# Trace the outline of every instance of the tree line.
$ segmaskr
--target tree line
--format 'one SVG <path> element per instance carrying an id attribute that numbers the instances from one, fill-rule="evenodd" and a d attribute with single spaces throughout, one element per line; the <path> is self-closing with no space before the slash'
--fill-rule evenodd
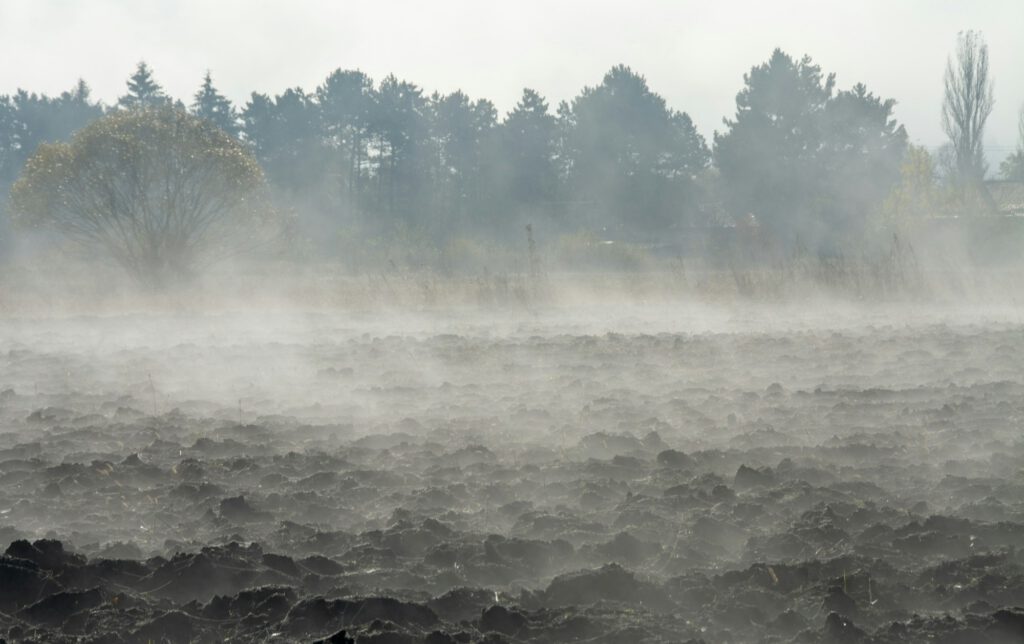
<path id="1" fill-rule="evenodd" d="M 274 96 L 254 92 L 240 108 L 218 91 L 208 72 L 188 105 L 167 95 L 146 63 L 140 62 L 115 106 L 94 101 L 84 80 L 55 98 L 22 91 L 0 98 L 0 182 L 9 186 L 41 142 L 61 141 L 104 114 L 162 105 L 187 111 L 215 125 L 248 148 L 260 164 L 278 201 L 294 208 L 307 232 L 329 251 L 331 232 L 343 229 L 379 236 L 410 229 L 434 239 L 483 234 L 501 239 L 520 232 L 523 222 L 545 222 L 551 229 L 599 231 L 607 237 L 652 240 L 708 225 L 755 224 L 778 239 L 837 240 L 863 234 L 872 216 L 885 208 L 909 181 L 921 181 L 921 150 L 908 149 L 907 131 L 894 117 L 895 100 L 877 96 L 860 82 L 845 90 L 807 56 L 797 59 L 776 48 L 767 61 L 750 68 L 736 97 L 736 110 L 709 142 L 698 132 L 687 112 L 671 108 L 638 72 L 620 64 L 571 100 L 553 106 L 535 90 L 525 89 L 515 106 L 502 116 L 488 99 L 473 99 L 462 92 L 429 94 L 416 84 L 391 75 L 377 81 L 358 70 L 336 70 L 312 91 L 294 87 Z M 951 174 L 962 188 L 983 194 L 984 158 L 979 141 L 992 101 L 985 43 L 970 32 L 961 35 L 947 71 L 943 124 L 950 136 Z M 1018 154 L 1002 169 L 1008 177 L 1024 166 L 1024 153 Z M 926 160 L 927 181 L 937 181 L 934 161 Z"/>

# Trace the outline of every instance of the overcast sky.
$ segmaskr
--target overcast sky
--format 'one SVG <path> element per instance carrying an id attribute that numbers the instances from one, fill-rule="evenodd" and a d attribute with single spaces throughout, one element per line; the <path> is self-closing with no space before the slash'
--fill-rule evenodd
<path id="1" fill-rule="evenodd" d="M 147 60 L 170 95 L 189 100 L 208 67 L 218 88 L 240 104 L 254 91 L 276 94 L 293 85 L 312 90 L 334 68 L 359 68 L 378 80 L 390 72 L 432 91 L 462 90 L 474 98 L 489 97 L 504 114 L 526 86 L 539 90 L 553 105 L 576 94 L 585 85 L 595 85 L 613 64 L 624 63 L 641 72 L 673 108 L 689 112 L 708 141 L 725 116 L 731 116 L 743 74 L 778 46 L 795 56 L 809 53 L 825 72 L 835 72 L 840 89 L 863 81 L 873 93 L 898 100 L 897 113 L 914 141 L 934 148 L 943 142 L 939 119 L 944 64 L 960 30 L 980 29 L 989 45 L 996 100 L 986 135 L 990 156 L 997 162 L 1017 144 L 1017 116 L 1024 101 L 1024 0 L 851 0 L 847 2 L 792 0 L 733 2 L 649 0 L 520 0 L 504 2 L 477 0 L 292 0 L 288 2 L 264 0 L 0 0 L 0 94 L 21 88 L 53 94 L 69 88 L 81 76 L 107 104 L 123 93 L 125 80 L 140 59 Z"/>

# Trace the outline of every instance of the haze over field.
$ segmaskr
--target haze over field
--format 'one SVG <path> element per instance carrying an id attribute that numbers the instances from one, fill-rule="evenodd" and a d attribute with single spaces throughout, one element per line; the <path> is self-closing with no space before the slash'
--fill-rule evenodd
<path id="1" fill-rule="evenodd" d="M 1018 643 L 1024 641 L 1024 298 L 1024 3 L 370 2 L 0 2 L 0 214 L 0 641 L 65 643 L 594 644 L 779 644 Z"/>

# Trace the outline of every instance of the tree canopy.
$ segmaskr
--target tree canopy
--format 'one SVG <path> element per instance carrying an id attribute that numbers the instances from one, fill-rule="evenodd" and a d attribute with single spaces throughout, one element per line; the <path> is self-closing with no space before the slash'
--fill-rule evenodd
<path id="1" fill-rule="evenodd" d="M 645 78 L 620 64 L 608 72 L 599 86 L 586 88 L 570 103 L 561 105 L 559 111 L 566 138 L 563 151 L 569 189 L 584 208 L 618 224 L 627 224 L 644 228 L 662 228 L 672 220 L 684 218 L 687 201 L 685 194 L 696 175 L 706 168 L 710 155 L 704 139 L 696 130 L 689 116 L 669 109 L 662 97 L 650 90 Z"/>
<path id="2" fill-rule="evenodd" d="M 118 111 L 97 119 L 74 135 L 68 143 L 48 143 L 40 145 L 12 189 L 12 207 L 18 225 L 50 228 L 111 257 L 144 285 L 162 287 L 193 274 L 196 269 L 258 243 L 269 222 L 260 197 L 265 180 L 255 159 L 242 144 L 209 122 L 167 106 Z"/>
<path id="3" fill-rule="evenodd" d="M 768 61 L 751 69 L 744 77 L 744 87 L 736 97 L 736 117 L 724 120 L 727 130 L 715 135 L 715 161 L 728 188 L 725 202 L 734 216 L 754 215 L 758 222 L 789 244 L 799 237 L 805 242 L 857 232 L 900 178 L 900 168 L 907 141 L 906 131 L 891 115 L 896 101 L 877 98 L 861 83 L 846 91 L 835 92 L 835 75 L 826 75 L 807 55 L 798 61 L 777 48 Z"/>
<path id="4" fill-rule="evenodd" d="M 211 73 L 207 71 L 201 86 L 194 96 L 190 111 L 197 117 L 208 120 L 225 132 L 236 137 L 240 131 L 237 114 L 233 104 L 213 86 Z"/>
<path id="5" fill-rule="evenodd" d="M 1022 106 L 1019 112 L 1018 121 L 1018 137 L 1017 150 L 1001 163 L 1000 173 L 1004 179 L 1009 180 L 1024 182 L 1024 106 Z"/>
<path id="6" fill-rule="evenodd" d="M 517 103 L 501 116 L 491 101 L 459 91 L 428 92 L 411 81 L 391 75 L 377 81 L 358 70 L 335 69 L 312 91 L 293 86 L 277 94 L 254 93 L 238 108 L 216 87 L 209 71 L 201 79 L 188 107 L 168 96 L 148 64 L 140 61 L 127 81 L 125 94 L 109 109 L 93 100 L 84 81 L 56 98 L 20 91 L 0 98 L 0 185 L 10 186 L 28 159 L 42 144 L 68 141 L 72 134 L 108 113 L 169 108 L 186 112 L 225 133 L 252 156 L 266 174 L 270 194 L 300 213 L 298 222 L 319 251 L 332 255 L 338 235 L 386 237 L 411 231 L 440 245 L 457 235 L 520 239 L 524 223 L 533 222 L 538 235 L 581 232 L 657 244 L 668 234 L 683 238 L 695 227 L 755 220 L 763 234 L 784 244 L 832 245 L 834 240 L 862 234 L 873 216 L 903 201 L 893 191 L 907 191 L 907 133 L 894 117 L 895 100 L 878 96 L 860 82 L 843 89 L 809 57 L 797 58 L 776 49 L 766 61 L 750 68 L 736 97 L 736 111 L 714 135 L 711 149 L 686 112 L 668 105 L 643 75 L 624 65 L 613 66 L 598 82 L 555 106 L 535 90 L 524 89 Z M 985 45 L 975 34 L 965 34 L 947 72 L 945 122 L 954 142 L 938 162 L 956 182 L 969 175 L 977 183 L 983 159 L 979 138 L 991 92 Z M 999 168 L 1005 179 L 1024 177 L 1024 152 L 1017 151 Z"/>
<path id="7" fill-rule="evenodd" d="M 149 66 L 143 60 L 137 64 L 136 70 L 130 77 L 126 83 L 128 92 L 118 99 L 118 106 L 125 109 L 131 109 L 171 105 L 171 100 L 164 92 L 162 86 L 157 83 Z"/>
<path id="8" fill-rule="evenodd" d="M 499 175 L 503 180 L 501 192 L 502 201 L 533 211 L 545 208 L 556 199 L 559 180 L 556 158 L 557 154 L 557 121 L 550 112 L 548 103 L 538 92 L 527 88 L 513 109 L 506 117 L 500 129 L 500 146 L 505 152 L 500 159 L 501 168 Z"/>

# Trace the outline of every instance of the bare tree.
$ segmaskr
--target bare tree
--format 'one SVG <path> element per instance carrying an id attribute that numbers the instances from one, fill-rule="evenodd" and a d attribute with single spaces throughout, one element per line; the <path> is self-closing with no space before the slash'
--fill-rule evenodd
<path id="1" fill-rule="evenodd" d="M 959 33 L 955 59 L 951 56 L 947 61 L 944 83 L 945 87 L 942 111 L 942 127 L 952 143 L 958 177 L 962 189 L 975 190 L 989 209 L 994 210 L 995 206 L 984 184 L 986 168 L 982 139 L 985 124 L 994 106 L 993 83 L 989 73 L 988 48 L 981 35 L 973 31 Z"/>

